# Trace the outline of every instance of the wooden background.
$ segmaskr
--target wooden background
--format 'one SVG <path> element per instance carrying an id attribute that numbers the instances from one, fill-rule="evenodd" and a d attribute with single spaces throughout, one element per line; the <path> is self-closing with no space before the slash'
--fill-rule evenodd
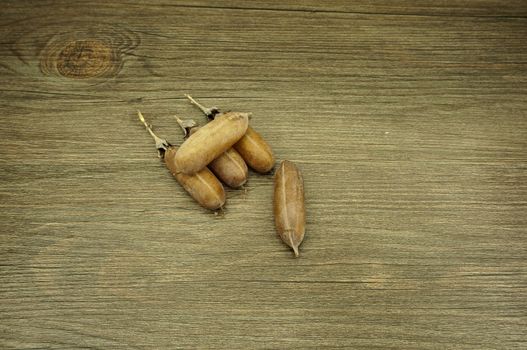
<path id="1" fill-rule="evenodd" d="M 524 0 L 423 1 L 237 1 L 2 1 L 0 28 L 0 349 L 141 349 L 190 348 L 241 349 L 257 348 L 294 349 L 336 348 L 371 349 L 523 349 L 527 348 L 527 4 Z M 225 214 L 216 216 L 199 207 L 181 189 L 158 160 L 151 139 L 135 117 L 140 108 L 159 134 L 178 144 L 181 134 L 171 115 L 176 114 L 203 122 L 205 118 L 182 97 L 188 92 L 208 105 L 253 112 L 252 125 L 270 142 L 278 158 L 296 161 L 304 174 L 307 200 L 307 234 L 298 259 L 277 239 L 272 218 L 272 176 L 251 175 L 246 192 L 229 190 Z"/>

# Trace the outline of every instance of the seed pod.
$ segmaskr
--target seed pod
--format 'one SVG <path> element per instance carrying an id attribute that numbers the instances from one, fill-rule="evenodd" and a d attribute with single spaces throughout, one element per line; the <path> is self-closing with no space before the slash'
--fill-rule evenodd
<path id="1" fill-rule="evenodd" d="M 208 164 L 230 148 L 245 134 L 248 126 L 248 113 L 229 112 L 222 115 L 206 125 L 202 127 L 194 133 L 180 146 L 179 150 L 175 156 L 175 164 L 180 171 L 186 174 L 193 174 L 199 171 L 208 165 Z"/>
<path id="2" fill-rule="evenodd" d="M 142 114 L 138 111 L 139 118 L 155 141 L 160 157 L 164 160 L 165 164 L 172 174 L 185 190 L 202 206 L 211 210 L 222 208 L 225 203 L 226 198 L 224 189 L 220 182 L 208 168 L 204 168 L 198 172 L 192 175 L 183 174 L 178 168 L 175 162 L 175 157 L 178 152 L 177 147 L 173 146 L 153 133 L 151 126 L 147 124 Z"/>
<path id="3" fill-rule="evenodd" d="M 274 213 L 276 229 L 282 241 L 293 249 L 296 258 L 299 256 L 298 248 L 304 238 L 305 230 L 305 216 L 304 195 L 303 178 L 297 166 L 292 162 L 286 160 L 281 162 L 279 167 L 275 174 L 274 181 Z"/>
<path id="4" fill-rule="evenodd" d="M 219 179 L 231 188 L 238 188 L 246 183 L 248 175 L 248 169 L 246 164 L 241 155 L 233 148 L 230 148 L 220 155 L 209 164 L 208 167 Z M 176 119 L 178 123 L 183 130 L 185 137 L 188 137 L 195 133 L 199 128 L 193 120 L 182 120 L 176 116 Z"/>
<path id="5" fill-rule="evenodd" d="M 249 126 L 244 136 L 234 145 L 234 149 L 236 149 L 242 157 L 252 169 L 259 173 L 267 173 L 274 167 L 274 159 L 272 151 L 269 145 L 253 128 Z"/>
<path id="6" fill-rule="evenodd" d="M 225 203 L 226 197 L 224 189 L 222 185 L 215 175 L 206 167 L 192 175 L 188 175 L 178 171 L 175 161 L 175 155 L 179 152 L 176 147 L 170 147 L 165 153 L 165 164 L 175 178 L 182 186 L 199 204 L 208 209 L 215 210 L 221 208 Z"/>
<path id="7" fill-rule="evenodd" d="M 227 185 L 232 188 L 238 188 L 242 186 L 247 182 L 248 172 L 247 166 L 241 155 L 233 148 L 230 148 L 210 163 L 209 167 L 216 175 L 219 178 Z"/>
<path id="8" fill-rule="evenodd" d="M 240 154 L 248 165 L 254 170 L 259 173 L 268 173 L 274 166 L 274 162 L 275 162 L 272 150 L 268 143 L 250 126 L 249 126 L 244 136 L 233 146 Z M 191 102 L 193 104 L 199 108 L 210 120 L 214 120 L 217 117 L 223 115 L 216 107 L 206 108 L 193 99 L 190 95 L 185 95 Z"/>

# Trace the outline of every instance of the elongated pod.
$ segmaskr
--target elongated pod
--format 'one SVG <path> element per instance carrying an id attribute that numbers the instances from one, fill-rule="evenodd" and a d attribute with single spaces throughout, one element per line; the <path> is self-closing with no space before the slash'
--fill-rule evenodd
<path id="1" fill-rule="evenodd" d="M 247 182 L 248 174 L 248 168 L 242 156 L 233 148 L 229 148 L 229 149 L 212 161 L 208 166 L 216 175 L 220 179 L 228 186 L 232 188 L 238 188 L 242 186 Z"/>
<path id="2" fill-rule="evenodd" d="M 198 130 L 190 136 L 187 140 L 183 142 L 175 156 L 175 164 L 178 170 L 186 174 L 194 174 L 202 169 L 215 159 L 234 145 L 246 132 L 248 125 L 248 113 L 229 112 L 221 115 Z"/>
<path id="3" fill-rule="evenodd" d="M 245 134 L 233 147 L 238 151 L 249 167 L 259 173 L 267 173 L 274 167 L 275 159 L 271 148 L 261 135 L 250 126 L 249 126 Z M 198 107 L 210 120 L 217 118 L 223 114 L 216 107 L 208 108 L 205 107 L 200 104 L 189 95 L 184 95 L 189 99 L 191 103 Z"/>
<path id="4" fill-rule="evenodd" d="M 252 169 L 259 173 L 267 173 L 273 168 L 275 161 L 272 151 L 268 143 L 263 139 L 259 133 L 249 126 L 244 136 L 233 146 Z"/>
<path id="5" fill-rule="evenodd" d="M 175 157 L 178 152 L 177 147 L 173 146 L 163 139 L 154 134 L 149 124 L 147 124 L 142 114 L 138 111 L 139 118 L 154 139 L 160 156 L 164 161 L 167 167 L 178 182 L 200 205 L 207 209 L 214 210 L 221 208 L 225 203 L 226 198 L 224 188 L 220 182 L 209 169 L 205 167 L 200 171 L 192 175 L 185 175 L 178 169 L 175 163 Z"/>
<path id="6" fill-rule="evenodd" d="M 208 209 L 214 210 L 222 207 L 225 203 L 226 197 L 224 189 L 220 182 L 212 172 L 206 167 L 202 169 L 194 174 L 190 175 L 185 174 L 179 171 L 175 163 L 175 157 L 178 151 L 176 147 L 172 146 L 165 153 L 164 160 L 167 167 L 175 178 L 181 185 L 199 204 Z"/>
<path id="7" fill-rule="evenodd" d="M 305 216 L 304 193 L 303 178 L 297 166 L 292 162 L 286 160 L 281 162 L 279 167 L 275 174 L 274 181 L 274 213 L 276 229 L 283 242 L 293 249 L 296 258 L 299 256 L 298 248 L 304 238 L 305 230 Z"/>
<path id="8" fill-rule="evenodd" d="M 248 169 L 246 164 L 241 155 L 233 148 L 229 148 L 228 150 L 221 154 L 207 166 L 223 183 L 232 188 L 238 188 L 246 183 L 248 175 Z M 196 132 L 200 127 L 192 120 L 182 120 L 176 116 L 177 122 L 183 130 L 186 138 L 188 137 Z"/>

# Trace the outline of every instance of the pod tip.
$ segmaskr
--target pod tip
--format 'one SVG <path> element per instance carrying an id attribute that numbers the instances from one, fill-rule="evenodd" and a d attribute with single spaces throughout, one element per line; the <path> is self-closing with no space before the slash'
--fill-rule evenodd
<path id="1" fill-rule="evenodd" d="M 299 255 L 298 246 L 294 245 L 293 244 L 292 248 L 294 252 L 295 258 L 299 257 Z"/>
<path id="2" fill-rule="evenodd" d="M 299 243 L 296 243 L 296 238 L 294 241 L 293 238 L 294 232 L 290 230 L 289 230 L 285 232 L 285 237 L 287 240 L 286 244 L 293 249 L 296 258 L 297 257 L 299 256 L 299 252 L 298 247 L 299 247 Z"/>

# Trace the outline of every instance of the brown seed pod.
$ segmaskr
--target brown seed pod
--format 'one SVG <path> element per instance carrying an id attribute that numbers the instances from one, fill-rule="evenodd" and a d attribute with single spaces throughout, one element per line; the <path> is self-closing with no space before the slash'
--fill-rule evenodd
<path id="1" fill-rule="evenodd" d="M 305 214 L 304 195 L 303 178 L 297 166 L 292 162 L 286 160 L 281 162 L 279 167 L 275 174 L 274 181 L 274 213 L 276 229 L 282 241 L 293 249 L 296 258 L 299 256 L 298 248 L 304 238 L 305 230 Z"/>
<path id="2" fill-rule="evenodd" d="M 268 173 L 274 166 L 275 161 L 272 150 L 268 143 L 250 126 L 249 126 L 244 136 L 233 146 L 240 154 L 248 165 L 254 170 L 259 173 Z M 190 101 L 190 102 L 196 106 L 211 120 L 223 115 L 216 107 L 208 108 L 205 107 L 200 104 L 189 95 L 185 95 Z"/>
<path id="3" fill-rule="evenodd" d="M 262 138 L 260 134 L 256 132 L 253 128 L 249 126 L 244 136 L 233 146 L 252 169 L 259 173 L 267 173 L 273 168 L 275 160 L 271 149 L 267 142 Z"/>
<path id="4" fill-rule="evenodd" d="M 230 148 L 220 155 L 207 166 L 219 179 L 231 188 L 238 188 L 246 183 L 248 175 L 248 169 L 246 164 L 241 155 L 233 148 Z M 182 120 L 176 116 L 175 118 L 180 126 L 183 130 L 185 137 L 188 137 L 195 133 L 199 128 L 193 120 Z"/>
<path id="5" fill-rule="evenodd" d="M 177 166 L 175 162 L 175 157 L 179 151 L 177 147 L 173 146 L 153 133 L 151 126 L 147 124 L 142 114 L 138 111 L 139 118 L 155 141 L 160 157 L 164 160 L 165 164 L 172 174 L 185 190 L 202 206 L 211 210 L 215 210 L 223 207 L 225 203 L 226 199 L 224 188 L 220 182 L 210 170 L 206 167 L 192 175 L 187 175 L 182 173 Z"/>
<path id="6" fill-rule="evenodd" d="M 188 175 L 178 171 L 178 169 L 175 163 L 175 156 L 178 151 L 176 147 L 170 147 L 165 153 L 165 164 L 175 178 L 182 186 L 199 204 L 208 209 L 215 210 L 221 208 L 225 204 L 226 198 L 225 192 L 223 186 L 214 174 L 206 167 L 192 175 Z"/>
<path id="7" fill-rule="evenodd" d="M 230 148 L 210 163 L 208 167 L 227 185 L 232 188 L 238 188 L 242 186 L 247 182 L 248 174 L 248 168 L 243 158 L 234 148 Z"/>
<path id="8" fill-rule="evenodd" d="M 186 174 L 193 174 L 199 171 L 205 167 L 211 162 L 234 145 L 246 132 L 248 125 L 248 113 L 231 112 L 223 114 L 211 122 L 200 128 L 194 133 L 180 146 L 179 150 L 175 156 L 175 164 L 180 171 Z"/>

